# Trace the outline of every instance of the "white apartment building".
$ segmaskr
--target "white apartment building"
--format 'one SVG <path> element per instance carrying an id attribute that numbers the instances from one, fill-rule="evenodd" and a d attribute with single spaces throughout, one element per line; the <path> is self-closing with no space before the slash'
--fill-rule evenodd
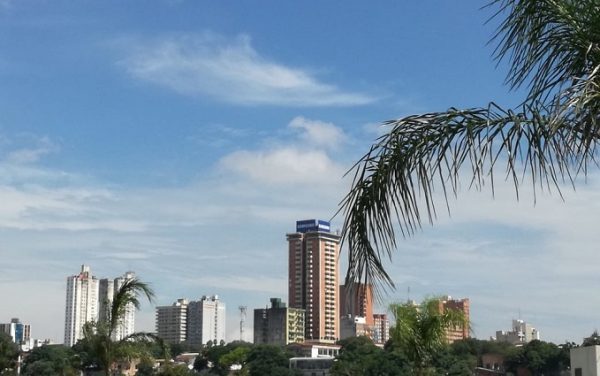
<path id="1" fill-rule="evenodd" d="M 91 274 L 90 266 L 82 265 L 81 272 L 77 275 L 67 277 L 67 285 L 66 298 L 64 342 L 65 346 L 73 346 L 78 340 L 82 338 L 82 329 L 84 324 L 89 321 L 96 321 L 98 317 L 99 280 Z"/>
<path id="2" fill-rule="evenodd" d="M 540 335 L 539 331 L 530 324 L 522 320 L 512 320 L 512 331 L 496 331 L 496 340 L 502 342 L 507 342 L 515 345 L 528 343 L 533 340 L 540 340 Z"/>
<path id="3" fill-rule="evenodd" d="M 198 301 L 191 301 L 188 306 L 187 319 L 187 341 L 192 345 L 206 344 L 210 341 L 215 344 L 219 344 L 221 341 L 225 341 L 226 328 L 225 325 L 226 316 L 225 318 L 226 308 L 225 303 L 219 300 L 218 295 L 212 296 L 204 296 Z"/>

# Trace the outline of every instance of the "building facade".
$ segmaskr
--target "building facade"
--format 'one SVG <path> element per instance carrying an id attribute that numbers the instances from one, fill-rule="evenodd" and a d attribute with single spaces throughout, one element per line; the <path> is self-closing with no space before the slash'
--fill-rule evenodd
<path id="1" fill-rule="evenodd" d="M 283 346 L 293 343 L 299 343 L 304 341 L 305 327 L 305 313 L 304 309 L 286 307 L 286 304 L 277 298 L 271 298 L 271 308 L 254 309 L 254 344 L 265 344 Z"/>
<path id="2" fill-rule="evenodd" d="M 496 340 L 502 342 L 507 342 L 515 345 L 528 343 L 533 340 L 540 340 L 540 335 L 539 331 L 530 324 L 524 321 L 519 319 L 520 320 L 512 320 L 512 330 L 508 331 L 496 331 Z"/>
<path id="3" fill-rule="evenodd" d="M 600 346 L 580 346 L 582 347 L 570 348 L 570 360 L 571 376 L 600 376 Z"/>
<path id="4" fill-rule="evenodd" d="M 192 345 L 205 345 L 210 341 L 214 344 L 218 344 L 222 341 L 225 341 L 226 329 L 225 323 L 226 317 L 225 318 L 226 308 L 225 303 L 220 300 L 217 295 L 211 296 L 204 296 L 198 301 L 193 301 L 188 304 L 187 341 Z"/>
<path id="5" fill-rule="evenodd" d="M 99 281 L 91 273 L 89 266 L 82 265 L 80 273 L 67 278 L 66 305 L 65 311 L 64 344 L 67 346 L 73 346 L 78 340 L 82 338 L 82 329 L 85 323 L 91 321 L 97 321 L 98 317 L 98 307 Z"/>
<path id="6" fill-rule="evenodd" d="M 189 303 L 187 299 L 178 299 L 176 302 L 169 306 L 162 306 L 156 307 L 156 332 L 158 337 L 159 337 L 169 344 L 176 344 L 186 341 L 187 337 L 187 321 L 188 305 Z"/>
<path id="7" fill-rule="evenodd" d="M 390 324 L 386 314 L 373 314 L 374 322 L 372 332 L 372 339 L 375 344 L 385 344 L 389 340 Z"/>
<path id="8" fill-rule="evenodd" d="M 468 298 L 460 299 L 454 299 L 450 296 L 448 296 L 439 300 L 439 309 L 441 313 L 451 309 L 460 311 L 463 313 L 465 321 L 465 325 L 459 325 L 446 329 L 446 337 L 449 344 L 455 341 L 465 339 L 470 337 L 470 302 Z"/>
<path id="9" fill-rule="evenodd" d="M 341 317 L 364 317 L 366 325 L 373 326 L 373 290 L 372 285 L 368 284 L 357 283 L 351 286 L 340 285 L 340 309 Z"/>
<path id="10" fill-rule="evenodd" d="M 334 342 L 339 339 L 339 292 L 337 279 L 339 269 L 338 260 L 340 236 L 330 232 L 330 223 L 320 220 L 304 220 L 296 222 L 296 232 L 287 234 L 289 263 L 288 294 L 290 308 L 305 309 L 305 339 L 327 342 Z"/>
<path id="11" fill-rule="evenodd" d="M 366 336 L 372 339 L 372 331 L 373 327 L 367 324 L 365 317 L 348 315 L 340 317 L 340 339 L 344 339 L 352 337 L 362 336 Z"/>
<path id="12" fill-rule="evenodd" d="M 30 340 L 31 336 L 30 325 L 22 324 L 18 318 L 12 318 L 10 323 L 6 323 L 0 324 L 0 332 L 3 332 L 9 335 L 14 343 L 21 345 L 26 343 Z"/>

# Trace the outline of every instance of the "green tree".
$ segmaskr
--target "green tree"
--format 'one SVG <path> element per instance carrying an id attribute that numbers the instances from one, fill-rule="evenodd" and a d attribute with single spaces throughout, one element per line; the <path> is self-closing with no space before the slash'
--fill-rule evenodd
<path id="1" fill-rule="evenodd" d="M 597 330 L 593 330 L 595 331 L 590 335 L 590 337 L 584 339 L 582 346 L 593 346 L 600 345 L 600 335 Z"/>
<path id="2" fill-rule="evenodd" d="M 434 365 L 433 360 L 435 355 L 442 351 L 447 343 L 446 330 L 454 327 L 468 325 L 462 311 L 452 309 L 440 310 L 439 298 L 425 299 L 419 306 L 410 303 L 400 304 L 395 304 L 390 307 L 395 319 L 395 324 L 390 331 L 391 337 L 396 345 L 401 349 L 411 363 L 416 375 L 424 375 L 430 373 Z"/>
<path id="3" fill-rule="evenodd" d="M 154 376 L 155 374 L 154 367 L 154 363 L 151 358 L 145 357 L 143 358 L 142 358 L 137 368 L 136 376 Z"/>
<path id="4" fill-rule="evenodd" d="M 410 116 L 384 123 L 390 128 L 355 165 L 353 186 L 339 209 L 345 214 L 343 236 L 350 250 L 346 283 L 358 281 L 393 284 L 381 261 L 395 250 L 397 231 L 408 237 L 420 228 L 422 218 L 435 219 L 434 191 L 443 192 L 447 205 L 450 195 L 456 195 L 462 177 L 466 177 L 469 186 L 481 189 L 487 185 L 494 192 L 494 177 L 499 170 L 513 183 L 516 191 L 526 183 L 535 189 L 558 189 L 563 180 L 574 183 L 578 174 L 586 174 L 595 154 L 600 134 L 600 13 L 597 0 L 492 0 L 488 5 L 496 10 L 495 17 L 501 21 L 492 41 L 496 43 L 495 59 L 509 63 L 506 81 L 511 88 L 529 87 L 528 94 L 517 109 L 504 109 L 492 102 L 479 108 L 457 109 Z"/>
<path id="5" fill-rule="evenodd" d="M 288 353 L 282 348 L 277 346 L 267 345 L 255 345 L 250 350 L 247 356 L 246 362 L 246 366 L 249 376 L 291 376 L 296 375 L 295 370 L 289 370 L 289 360 L 292 355 Z"/>
<path id="6" fill-rule="evenodd" d="M 155 375 L 160 376 L 190 376 L 195 374 L 186 367 L 188 366 L 182 364 L 178 365 L 171 365 L 169 364 L 165 366 Z"/>
<path id="7" fill-rule="evenodd" d="M 250 350 L 250 346 L 238 346 L 233 349 L 220 357 L 219 362 L 220 368 L 229 370 L 233 365 L 237 365 L 241 368 L 243 368 L 246 362 L 247 357 Z M 245 372 L 237 372 L 242 374 Z"/>
<path id="8" fill-rule="evenodd" d="M 209 363 L 208 359 L 203 355 L 205 354 L 199 354 L 196 358 L 193 365 L 193 369 L 198 372 L 200 372 L 208 369 Z"/>
<path id="9" fill-rule="evenodd" d="M 402 353 L 398 351 L 387 351 L 379 348 L 367 337 L 352 337 L 338 342 L 341 346 L 340 353 L 330 371 L 332 376 L 377 376 L 381 375 L 392 376 L 412 375 L 412 371 L 409 366 L 408 362 Z"/>
<path id="10" fill-rule="evenodd" d="M 569 358 L 565 358 L 565 352 L 558 346 L 554 344 L 537 340 L 534 340 L 521 347 L 515 348 L 510 352 L 505 361 L 508 371 L 516 372 L 518 368 L 524 368 L 530 371 L 533 376 L 542 375 L 561 375 L 563 371 L 568 370 L 570 365 Z"/>
<path id="11" fill-rule="evenodd" d="M 222 345 L 209 347 L 206 348 L 202 355 L 212 366 L 210 369 L 210 374 L 220 375 L 223 376 L 228 375 L 232 364 L 240 364 L 245 362 L 245 357 L 251 347 L 250 343 L 239 341 L 235 341 L 226 345 Z"/>
<path id="12" fill-rule="evenodd" d="M 148 333 L 135 333 L 118 341 L 114 340 L 113 334 L 121 324 L 127 309 L 130 304 L 139 310 L 140 304 L 139 296 L 144 296 L 151 302 L 154 296 L 152 289 L 145 283 L 133 278 L 125 281 L 115 293 L 113 300 L 105 319 L 97 322 L 89 322 L 84 325 L 83 332 L 83 341 L 74 347 L 81 352 L 83 358 L 89 363 L 95 364 L 103 370 L 105 375 L 118 374 L 117 361 L 130 360 L 143 357 L 148 354 L 148 343 L 158 339 Z"/>
<path id="13" fill-rule="evenodd" d="M 464 361 L 473 369 L 474 367 L 482 365 L 481 360 L 482 355 L 487 354 L 497 354 L 502 356 L 506 356 L 514 346 L 506 342 L 481 340 L 473 338 L 468 338 L 462 340 L 456 341 L 451 344 L 449 350 L 452 356 L 456 357 L 459 360 Z"/>
<path id="14" fill-rule="evenodd" d="M 79 370 L 81 363 L 79 358 L 73 349 L 62 345 L 47 345 L 33 349 L 25 359 L 21 370 L 21 374 L 27 376 L 49 376 L 60 375 L 64 376 L 79 375 Z"/>
<path id="15" fill-rule="evenodd" d="M 477 356 L 467 353 L 459 353 L 455 352 L 453 347 L 449 346 L 445 346 L 438 350 L 432 360 L 432 365 L 436 374 L 444 375 L 463 376 L 471 376 L 475 367 L 477 366 Z"/>
<path id="16" fill-rule="evenodd" d="M 19 350 L 17 345 L 12 341 L 12 337 L 5 333 L 0 333 L 0 374 L 4 374 L 4 372 L 14 369 L 19 355 Z"/>

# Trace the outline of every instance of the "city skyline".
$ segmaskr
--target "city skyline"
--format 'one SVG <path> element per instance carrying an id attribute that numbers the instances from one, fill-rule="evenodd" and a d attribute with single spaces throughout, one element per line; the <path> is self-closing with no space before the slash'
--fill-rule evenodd
<path id="1" fill-rule="evenodd" d="M 130 269 L 156 289 L 156 305 L 167 305 L 183 295 L 193 300 L 206 293 L 217 294 L 233 306 L 261 307 L 273 297 L 287 296 L 287 233 L 299 217 L 331 220 L 333 231 L 341 229 L 343 217 L 335 214 L 353 176 L 341 178 L 382 132 L 380 122 L 415 113 L 444 110 L 451 106 L 485 106 L 490 98 L 507 107 L 522 101 L 522 91 L 510 92 L 502 83 L 507 67 L 502 63 L 495 68 L 487 42 L 496 25 L 483 23 L 492 14 L 477 1 L 367 4 L 349 1 L 340 13 L 339 4 L 284 4 L 270 0 L 260 8 L 241 3 L 160 0 L 153 3 L 105 1 L 102 5 L 59 0 L 51 3 L 0 0 L 0 233 L 1 240 L 0 293 L 13 299 L 0 307 L 1 322 L 17 317 L 31 326 L 32 336 L 62 342 L 64 327 L 64 279 L 82 264 L 91 265 L 96 276 L 110 276 Z M 399 251 L 385 264 L 397 287 L 384 298 L 390 303 L 410 299 L 446 294 L 469 297 L 474 336 L 486 339 L 519 315 L 539 329 L 544 339 L 559 343 L 567 339 L 578 342 L 596 328 L 600 302 L 595 297 L 598 232 L 594 229 L 599 175 L 594 170 L 576 192 L 565 186 L 563 197 L 537 192 L 535 206 L 532 191 L 524 188 L 517 203 L 512 186 L 496 179 L 494 199 L 489 191 L 479 193 L 462 186 L 456 200 L 451 199 L 452 217 L 438 200 L 438 221 L 411 238 L 398 241 Z M 154 307 L 144 302 L 136 317 L 137 330 L 154 330 Z M 238 337 L 239 314 L 232 309 L 227 312 L 227 341 Z M 347 249 L 341 249 L 340 272 L 345 272 Z"/>

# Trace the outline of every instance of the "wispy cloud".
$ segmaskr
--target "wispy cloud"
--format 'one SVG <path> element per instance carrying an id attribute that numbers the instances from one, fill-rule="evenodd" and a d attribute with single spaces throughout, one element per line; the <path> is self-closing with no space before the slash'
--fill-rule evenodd
<path id="1" fill-rule="evenodd" d="M 6 158 L 7 162 L 20 164 L 33 163 L 39 161 L 41 157 L 49 154 L 54 153 L 60 150 L 59 146 L 47 137 L 43 137 L 36 140 L 35 144 L 31 147 L 23 148 L 11 151 Z"/>
<path id="2" fill-rule="evenodd" d="M 274 141 L 275 145 L 252 150 L 238 150 L 222 158 L 220 162 L 221 167 L 260 183 L 305 186 L 316 185 L 322 188 L 328 186 L 335 186 L 339 187 L 345 170 L 342 165 L 332 159 L 328 149 L 335 149 L 346 141 L 347 137 L 343 130 L 333 124 L 317 120 L 311 120 L 301 117 L 296 117 L 288 124 L 288 128 L 295 130 L 295 139 L 280 142 Z"/>
<path id="3" fill-rule="evenodd" d="M 317 182 L 326 182 L 334 177 L 340 180 L 343 174 L 343 169 L 330 159 L 324 151 L 304 150 L 292 147 L 290 148 L 281 148 L 265 151 L 237 151 L 223 158 L 221 164 L 227 169 L 246 176 L 254 180 L 268 183 L 295 184 L 307 185 Z"/>
<path id="4" fill-rule="evenodd" d="M 210 33 L 169 37 L 152 40 L 129 39 L 125 44 L 129 54 L 121 62 L 128 72 L 137 78 L 157 84 L 187 95 L 200 95 L 235 104 L 250 105 L 317 106 L 341 106 L 364 105 L 372 102 L 376 99 L 369 95 L 347 91 L 319 80 L 315 75 L 304 69 L 287 66 L 264 57 L 253 48 L 250 38 L 246 35 L 230 38 Z"/>
<path id="5" fill-rule="evenodd" d="M 308 143 L 308 146 L 319 147 L 327 149 L 336 149 L 349 140 L 347 136 L 341 128 L 334 125 L 333 123 L 307 119 L 300 116 L 295 118 L 289 123 L 289 127 L 301 131 L 301 138 Z"/>
<path id="6" fill-rule="evenodd" d="M 22 133 L 9 137 L 5 135 L 0 135 L 0 162 L 10 164 L 29 164 L 37 162 L 44 156 L 61 151 L 60 146 L 55 142 L 45 135 L 41 137 L 27 133 Z"/>

